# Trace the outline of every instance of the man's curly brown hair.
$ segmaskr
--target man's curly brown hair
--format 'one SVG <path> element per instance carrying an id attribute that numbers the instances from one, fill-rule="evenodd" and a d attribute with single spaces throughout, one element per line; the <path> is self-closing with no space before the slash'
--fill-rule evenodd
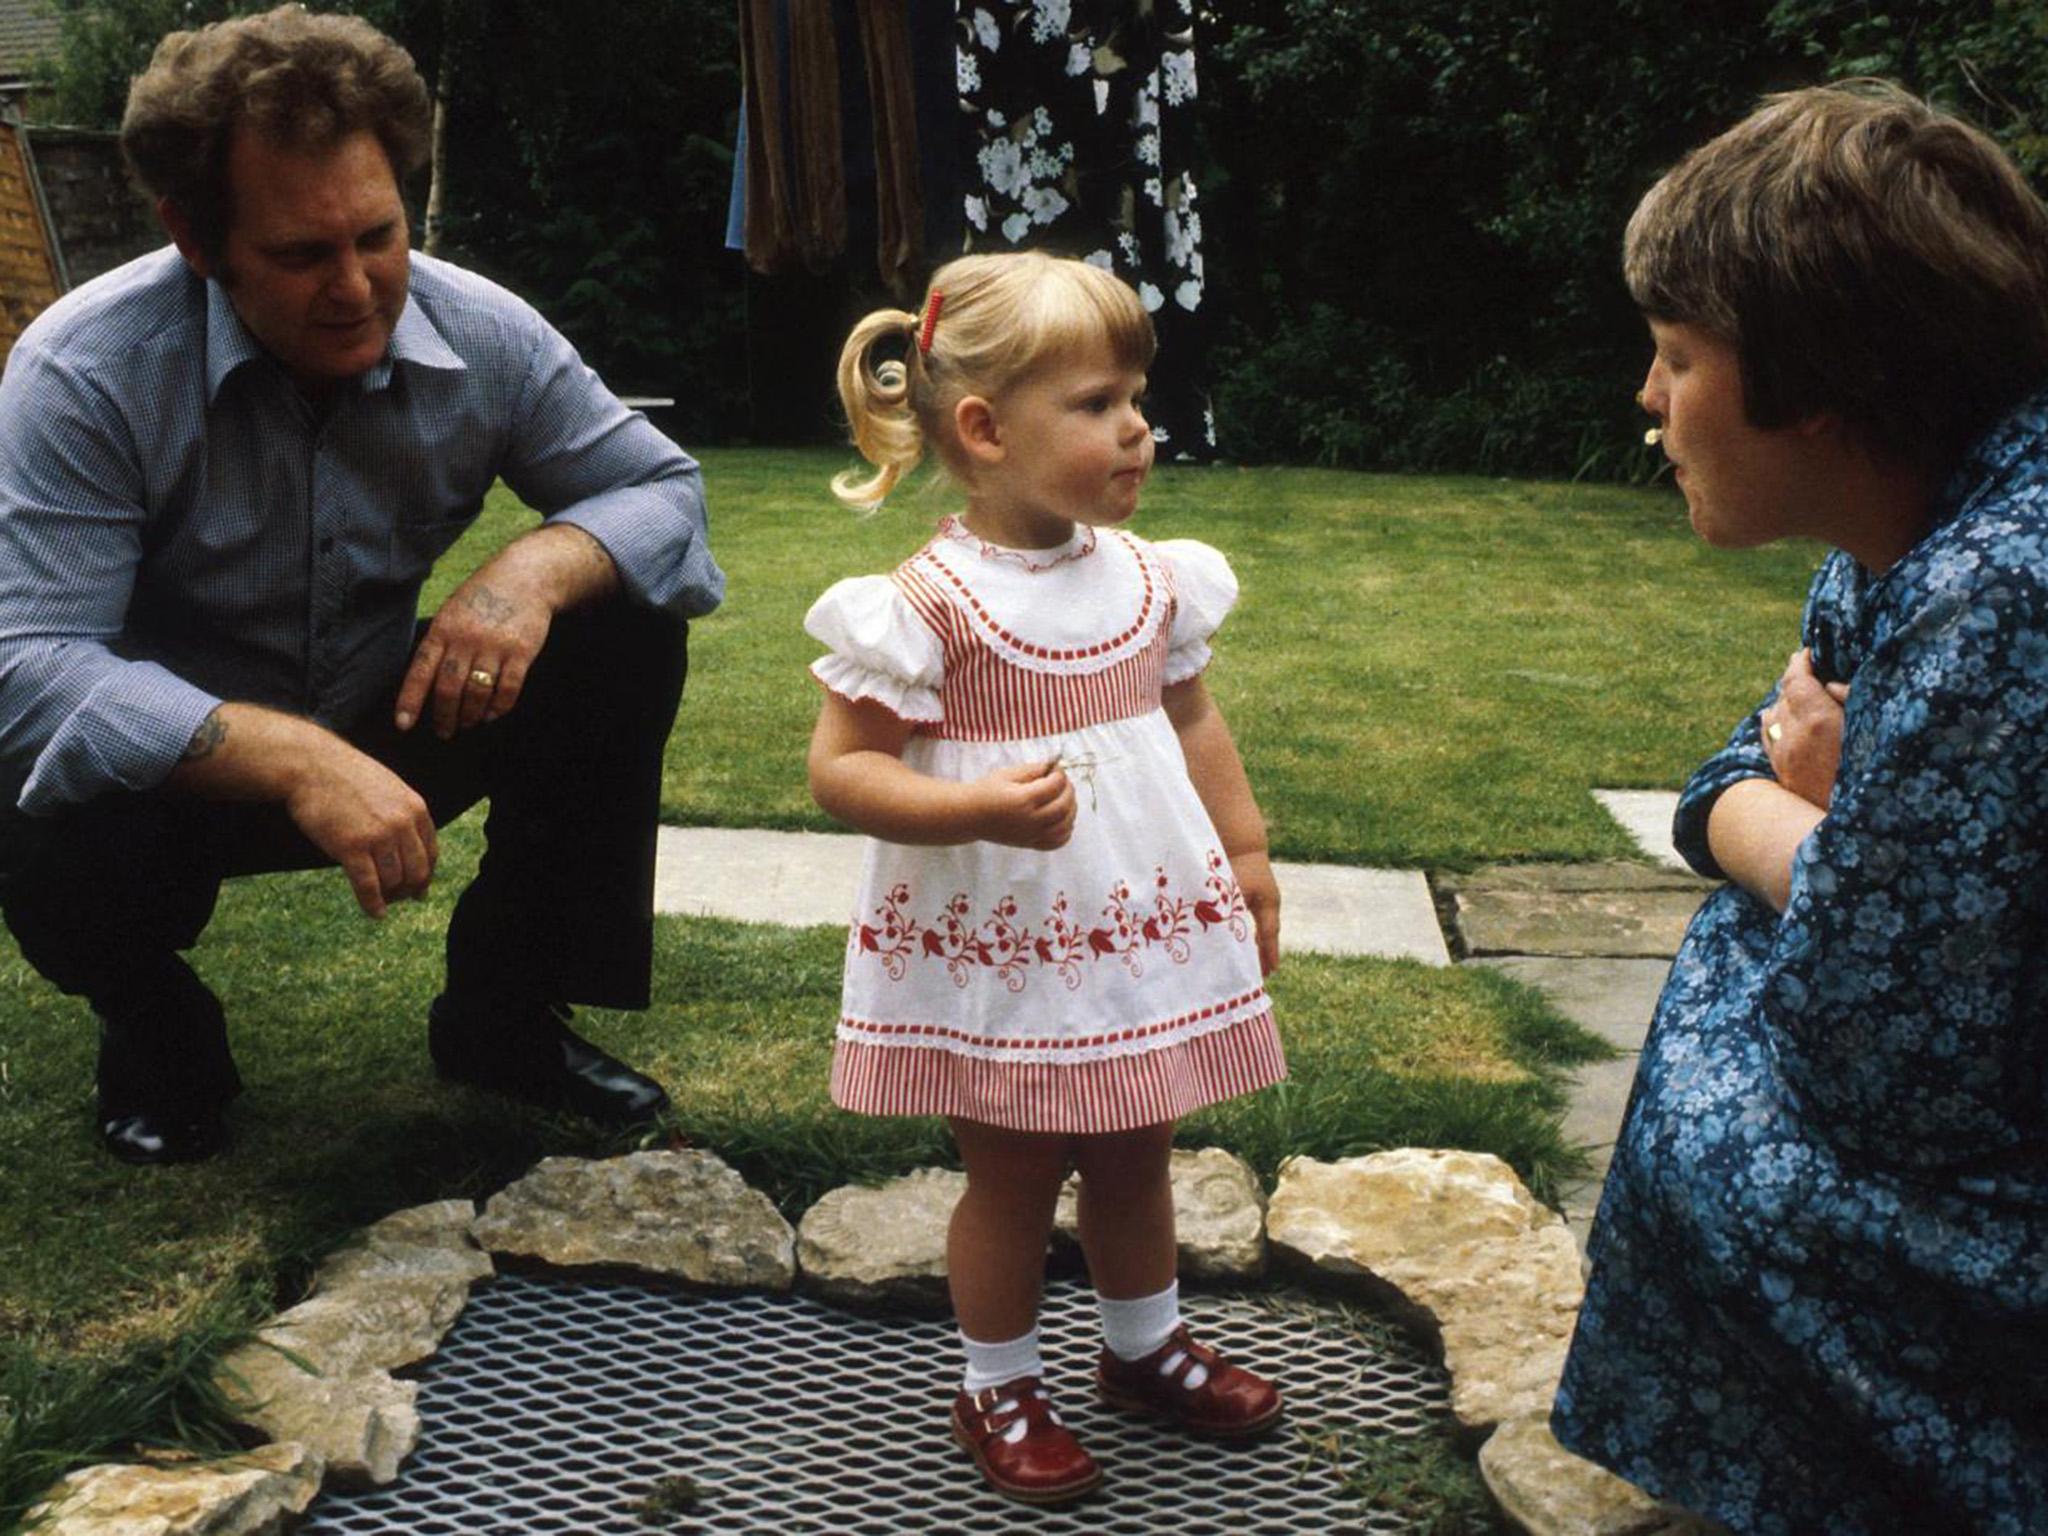
<path id="1" fill-rule="evenodd" d="M 234 132 L 245 127 L 271 143 L 291 149 L 326 149 L 361 131 L 375 133 L 400 182 L 423 166 L 430 148 L 432 105 L 424 82 L 407 50 L 357 17 L 310 14 L 298 5 L 284 5 L 267 12 L 168 35 L 160 42 L 148 67 L 131 85 L 121 132 L 122 147 L 138 180 L 152 196 L 172 202 L 190 223 L 199 245 L 210 256 L 218 256 L 234 218 L 226 169 Z"/>

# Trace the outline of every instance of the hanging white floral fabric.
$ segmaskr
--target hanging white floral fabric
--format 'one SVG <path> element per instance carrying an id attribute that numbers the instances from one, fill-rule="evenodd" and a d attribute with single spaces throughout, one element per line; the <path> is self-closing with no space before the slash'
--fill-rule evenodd
<path id="1" fill-rule="evenodd" d="M 963 207 L 967 250 L 1046 248 L 1081 257 L 1117 273 L 1140 294 L 1159 332 L 1162 361 L 1152 381 L 1151 415 L 1163 456 L 1211 457 L 1215 448 L 1201 383 L 1206 337 L 1201 217 L 1192 172 L 1196 69 L 1192 0 L 1161 0 L 1144 7 L 1121 0 L 958 0 L 957 14 L 958 85 L 966 145 Z"/>

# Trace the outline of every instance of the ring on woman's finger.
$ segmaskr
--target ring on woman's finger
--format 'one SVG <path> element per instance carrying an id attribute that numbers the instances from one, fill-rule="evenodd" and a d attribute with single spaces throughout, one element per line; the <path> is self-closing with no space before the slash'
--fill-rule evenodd
<path id="1" fill-rule="evenodd" d="M 1768 740 L 1775 743 L 1782 739 L 1783 729 L 1781 723 L 1773 721 L 1766 727 L 1765 734 Z"/>
<path id="2" fill-rule="evenodd" d="M 497 686 L 497 677 L 495 673 L 483 668 L 474 668 L 469 672 L 467 680 L 470 686 L 493 689 Z"/>

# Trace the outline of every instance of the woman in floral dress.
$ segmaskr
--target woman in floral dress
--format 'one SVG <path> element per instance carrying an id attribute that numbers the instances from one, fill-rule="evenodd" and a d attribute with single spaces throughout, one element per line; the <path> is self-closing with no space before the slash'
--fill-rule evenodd
<path id="1" fill-rule="evenodd" d="M 2048 213 L 1991 140 L 1897 90 L 1865 82 L 1780 96 L 1681 163 L 1646 196 L 1627 232 L 1625 272 L 1657 346 L 1644 392 L 1699 534 L 1725 548 L 1802 535 L 1834 546 L 1811 587 L 1802 639 L 1778 686 L 1686 787 L 1675 839 L 1696 869 L 1731 880 L 1695 917 L 1658 1006 L 1591 1242 L 1589 1290 L 1552 1419 L 1560 1441 L 1662 1497 L 1748 1533 L 2048 1532 L 2048 698 Z"/>

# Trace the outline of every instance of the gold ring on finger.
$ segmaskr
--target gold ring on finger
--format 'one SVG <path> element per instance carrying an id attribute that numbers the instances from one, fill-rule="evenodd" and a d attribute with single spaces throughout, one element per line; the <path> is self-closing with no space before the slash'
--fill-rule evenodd
<path id="1" fill-rule="evenodd" d="M 468 673 L 468 681 L 471 686 L 483 688 L 495 688 L 497 684 L 497 677 L 494 672 L 481 668 L 475 668 Z"/>
<path id="2" fill-rule="evenodd" d="M 1776 743 L 1782 739 L 1783 731 L 1782 724 L 1774 721 L 1767 726 L 1765 733 L 1769 741 Z"/>

